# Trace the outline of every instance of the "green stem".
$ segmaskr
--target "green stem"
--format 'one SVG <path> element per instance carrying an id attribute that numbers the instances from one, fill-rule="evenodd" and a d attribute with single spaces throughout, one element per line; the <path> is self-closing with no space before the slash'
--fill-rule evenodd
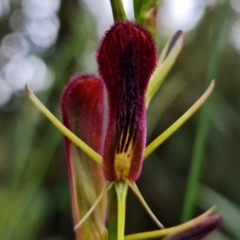
<path id="1" fill-rule="evenodd" d="M 118 205 L 118 216 L 117 220 L 118 236 L 117 240 L 124 240 L 125 228 L 126 209 L 126 198 L 128 189 L 128 185 L 127 182 L 117 182 L 116 184 L 115 182 L 115 187 L 117 195 Z"/>
<path id="2" fill-rule="evenodd" d="M 187 185 L 187 187 L 184 204 L 182 216 L 182 223 L 192 218 L 193 213 L 198 191 L 198 187 L 201 174 L 204 155 L 205 145 L 207 141 L 208 132 L 209 128 L 209 121 L 208 117 L 211 107 L 210 101 L 201 111 L 200 114 L 197 131 L 196 138 L 195 138 L 191 165 Z M 215 30 L 212 36 L 212 48 L 211 55 L 206 83 L 207 85 L 214 78 L 216 78 L 218 70 L 220 57 L 222 40 L 223 40 L 224 26 L 226 22 L 229 4 L 227 0 L 221 7 L 216 23 Z"/>
<path id="3" fill-rule="evenodd" d="M 127 19 L 123 5 L 122 0 L 110 0 L 113 16 L 115 22 L 118 21 L 126 21 Z"/>
<path id="4" fill-rule="evenodd" d="M 108 219 L 108 240 L 116 240 L 117 238 L 117 220 L 118 214 L 117 216 L 118 207 L 117 196 L 115 187 L 112 187 L 109 192 L 109 207 L 108 212 L 109 210 Z"/>
<path id="5" fill-rule="evenodd" d="M 109 206 L 108 227 L 108 240 L 124 240 L 125 223 L 126 205 L 126 198 L 127 194 L 128 186 L 127 182 L 115 182 L 115 187 L 110 189 L 109 194 Z"/>
<path id="6" fill-rule="evenodd" d="M 135 20 L 140 23 L 141 23 L 141 10 L 143 3 L 143 1 L 141 0 L 133 0 L 133 4 L 134 12 Z"/>

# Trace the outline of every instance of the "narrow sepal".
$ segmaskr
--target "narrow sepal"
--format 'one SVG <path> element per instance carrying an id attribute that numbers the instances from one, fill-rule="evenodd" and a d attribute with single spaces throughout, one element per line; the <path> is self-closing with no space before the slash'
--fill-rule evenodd
<path id="1" fill-rule="evenodd" d="M 140 172 L 143 152 L 145 146 L 146 124 L 145 94 L 149 79 L 156 65 L 156 54 L 155 45 L 149 33 L 137 24 L 130 22 L 121 22 L 115 24 L 106 34 L 101 43 L 97 56 L 98 65 L 100 74 L 104 80 L 108 94 L 109 112 L 109 120 L 103 156 L 103 160 L 105 176 L 108 180 L 112 181 L 116 179 L 128 179 L 134 181 L 138 176 Z"/>
<path id="2" fill-rule="evenodd" d="M 99 154 L 101 154 L 103 145 L 104 129 L 104 84 L 102 80 L 90 75 L 78 75 L 80 76 L 73 77 L 70 82 L 65 88 L 63 92 L 61 101 L 62 107 L 62 112 L 64 125 L 77 135 L 81 139 Z M 101 166 L 92 161 L 87 155 L 67 138 L 65 138 L 65 142 L 67 155 L 67 162 L 71 188 L 72 205 L 74 224 L 76 225 L 87 212 L 94 203 L 100 194 L 105 184 Z M 77 239 L 89 240 L 94 239 L 103 239 L 106 232 L 105 226 L 106 210 L 106 196 L 104 196 L 101 201 L 96 207 L 93 212 L 84 223 L 81 227 L 76 229 Z"/>
<path id="3" fill-rule="evenodd" d="M 178 30 L 167 43 L 162 52 L 160 56 L 160 64 L 162 64 L 169 58 L 171 54 L 175 53 L 174 56 L 176 53 L 178 54 L 182 47 L 183 43 L 183 32 L 180 30 Z"/>
<path id="4" fill-rule="evenodd" d="M 211 84 L 201 97 L 186 111 L 183 115 L 168 128 L 159 136 L 151 143 L 146 147 L 144 155 L 144 159 L 145 159 L 159 146 L 175 132 L 202 106 L 207 100 L 210 96 L 214 88 L 215 82 L 216 81 L 212 80 Z"/>
<path id="5" fill-rule="evenodd" d="M 26 94 L 33 104 L 48 118 L 57 129 L 73 143 L 77 146 L 89 156 L 94 161 L 98 164 L 101 165 L 102 163 L 102 159 L 101 155 L 100 155 L 90 147 L 72 132 L 67 128 L 50 112 L 41 102 L 35 95 L 30 88 L 26 84 L 25 89 Z"/>
<path id="6" fill-rule="evenodd" d="M 157 239 L 165 237 L 164 240 L 197 240 L 209 234 L 217 228 L 220 224 L 222 220 L 222 218 L 221 214 L 213 215 L 215 211 L 215 207 L 212 207 L 207 211 L 203 214 L 194 219 L 180 225 L 173 227 L 163 229 L 154 231 L 140 233 L 129 235 L 125 237 L 125 240 L 130 240 Z"/>
<path id="7" fill-rule="evenodd" d="M 146 96 L 147 106 L 148 106 L 152 98 L 155 94 L 163 82 L 163 81 L 175 62 L 182 48 L 183 44 L 183 35 L 182 31 L 177 31 L 167 43 L 162 51 L 158 61 L 157 66 L 154 72 L 151 77 L 148 87 Z"/>
<path id="8" fill-rule="evenodd" d="M 88 211 L 80 221 L 74 228 L 75 230 L 81 227 L 82 225 L 89 217 L 94 211 L 96 208 L 96 207 L 103 198 L 108 192 L 111 188 L 113 184 L 113 182 L 111 183 L 106 183 L 106 184 L 102 191 L 94 203 Z"/>
<path id="9" fill-rule="evenodd" d="M 198 240 L 202 239 L 213 231 L 218 228 L 222 220 L 222 216 L 220 214 L 210 217 L 198 222 L 190 228 L 168 236 L 169 237 L 164 238 L 164 240 Z"/>
<path id="10" fill-rule="evenodd" d="M 163 229 L 164 227 L 162 224 L 153 213 L 147 204 L 140 191 L 139 191 L 137 186 L 135 182 L 129 182 L 128 180 L 128 184 L 131 189 L 136 196 L 139 200 L 149 215 L 152 219 L 157 225 L 160 229 Z"/>

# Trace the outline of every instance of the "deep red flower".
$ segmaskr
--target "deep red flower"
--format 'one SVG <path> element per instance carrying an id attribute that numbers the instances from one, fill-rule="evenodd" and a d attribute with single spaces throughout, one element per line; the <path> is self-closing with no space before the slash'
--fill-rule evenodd
<path id="1" fill-rule="evenodd" d="M 115 24 L 107 31 L 100 44 L 97 54 L 98 69 L 100 77 L 80 74 L 72 78 L 70 82 L 64 89 L 61 101 L 64 126 L 46 109 L 30 90 L 27 86 L 26 91 L 31 100 L 53 123 L 66 137 L 65 141 L 72 200 L 73 214 L 77 239 L 105 239 L 107 232 L 105 225 L 106 217 L 106 192 L 114 185 L 117 197 L 119 214 L 117 223 L 119 238 L 123 240 L 124 234 L 125 210 L 125 204 L 128 186 L 130 187 L 140 200 L 145 208 L 157 225 L 161 228 L 162 226 L 145 202 L 134 182 L 140 174 L 143 160 L 184 123 L 188 118 L 194 114 L 210 95 L 214 86 L 214 82 L 196 103 L 180 118 L 145 149 L 146 137 L 146 108 L 162 81 L 173 64 L 181 48 L 183 39 L 181 30 L 177 32 L 162 51 L 161 56 L 157 63 L 155 44 L 150 34 L 144 28 L 133 22 L 121 22 Z M 157 236 L 164 236 L 169 235 L 169 239 L 189 239 L 193 236 L 198 239 L 215 229 L 221 223 L 221 216 L 211 217 L 213 209 L 205 214 L 185 224 L 175 227 L 156 232 Z"/>
<path id="2" fill-rule="evenodd" d="M 110 181 L 125 179 L 135 181 L 139 175 L 141 169 L 146 139 L 146 112 L 145 95 L 150 77 L 156 65 L 156 52 L 155 45 L 149 33 L 137 24 L 129 22 L 117 23 L 107 32 L 100 45 L 97 56 L 99 72 L 103 79 L 107 90 L 108 97 L 109 115 L 107 132 L 105 140 L 103 156 L 103 166 L 106 179 Z"/>

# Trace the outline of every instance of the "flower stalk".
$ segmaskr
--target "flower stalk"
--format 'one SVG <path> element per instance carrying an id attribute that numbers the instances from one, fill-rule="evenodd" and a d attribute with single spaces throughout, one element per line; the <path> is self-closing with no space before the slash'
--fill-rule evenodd
<path id="1" fill-rule="evenodd" d="M 123 5 L 122 0 L 110 0 L 113 16 L 115 22 L 120 21 L 126 21 L 127 19 L 125 11 Z"/>

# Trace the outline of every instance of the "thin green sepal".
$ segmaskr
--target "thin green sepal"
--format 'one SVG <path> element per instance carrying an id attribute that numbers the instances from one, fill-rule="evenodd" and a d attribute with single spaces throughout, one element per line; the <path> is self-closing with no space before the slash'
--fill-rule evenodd
<path id="1" fill-rule="evenodd" d="M 113 181 L 112 183 L 107 182 L 109 183 L 106 183 L 102 191 L 98 197 L 89 210 L 84 216 L 81 220 L 74 228 L 74 230 L 75 230 L 80 227 L 81 227 L 81 226 L 88 218 L 91 214 L 102 199 L 104 196 L 109 191 L 113 185 Z"/>
<path id="2" fill-rule="evenodd" d="M 90 147 L 80 139 L 73 133 L 60 122 L 39 100 L 28 86 L 27 84 L 25 87 L 25 90 L 26 94 L 31 101 L 36 107 L 38 109 L 45 115 L 60 132 L 67 137 L 77 146 L 85 153 L 94 161 L 98 164 L 101 165 L 102 163 L 102 157 Z"/>
<path id="3" fill-rule="evenodd" d="M 190 109 L 189 109 L 175 122 L 166 130 L 158 137 L 151 143 L 146 147 L 144 154 L 144 160 L 158 147 L 175 132 L 195 113 L 206 101 L 209 97 L 214 89 L 215 81 L 213 80 L 208 88 L 202 96 L 194 103 Z"/>
<path id="4" fill-rule="evenodd" d="M 138 188 L 135 182 L 129 182 L 128 180 L 128 184 L 131 189 L 139 200 L 149 215 L 152 219 L 157 225 L 160 229 L 163 229 L 164 227 L 162 224 L 157 218 L 151 210 L 147 204 L 141 193 Z"/>
<path id="5" fill-rule="evenodd" d="M 160 230 L 146 232 L 134 234 L 129 235 L 125 236 L 124 240 L 136 240 L 153 239 L 157 239 L 162 238 L 171 234 L 173 234 L 184 231 L 188 229 L 193 228 L 198 224 L 214 214 L 215 210 L 215 206 L 214 206 L 201 215 L 196 218 L 185 223 L 174 227 L 167 228 Z"/>
<path id="6" fill-rule="evenodd" d="M 162 85 L 163 81 L 175 62 L 182 48 L 183 44 L 183 35 L 181 31 L 177 31 L 173 36 L 167 43 L 162 51 L 156 68 L 150 79 L 146 95 L 146 106 L 148 107 L 149 104 L 151 100 L 161 85 Z"/>

